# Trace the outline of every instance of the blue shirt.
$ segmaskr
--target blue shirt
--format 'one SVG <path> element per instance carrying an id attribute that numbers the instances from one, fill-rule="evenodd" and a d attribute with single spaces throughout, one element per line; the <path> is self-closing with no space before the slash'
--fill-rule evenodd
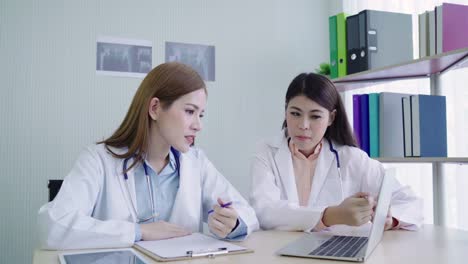
<path id="1" fill-rule="evenodd" d="M 150 181 L 153 194 L 154 206 L 154 210 L 157 215 L 154 219 L 144 222 L 145 223 L 160 221 L 168 221 L 171 215 L 172 209 L 179 187 L 179 175 L 174 155 L 170 150 L 169 159 L 169 163 L 163 168 L 159 174 L 150 166 L 148 162 L 145 163 Z M 135 169 L 135 182 L 138 218 L 142 219 L 150 217 L 152 214 L 152 207 L 150 195 L 148 188 L 148 184 L 143 164 L 142 164 Z"/>
<path id="2" fill-rule="evenodd" d="M 171 150 L 169 153 L 169 162 L 158 175 L 148 163 L 146 163 L 148 175 L 150 179 L 151 187 L 153 191 L 153 195 L 156 217 L 143 223 L 147 223 L 159 221 L 169 221 L 174 203 L 179 187 L 179 172 L 177 168 L 176 158 Z M 143 219 L 152 216 L 151 200 L 143 164 L 140 164 L 135 171 L 135 186 L 137 205 L 137 215 L 138 219 Z M 239 225 L 225 238 L 233 240 L 239 240 L 244 238 L 247 234 L 247 226 L 239 217 Z M 139 224 L 135 224 L 136 228 L 135 241 L 140 241 L 142 237 Z"/>

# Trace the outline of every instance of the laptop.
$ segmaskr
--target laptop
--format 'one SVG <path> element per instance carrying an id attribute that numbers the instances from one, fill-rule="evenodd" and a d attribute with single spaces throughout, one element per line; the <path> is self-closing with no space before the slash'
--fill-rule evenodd
<path id="1" fill-rule="evenodd" d="M 390 204 L 392 193 L 390 183 L 391 177 L 388 171 L 384 175 L 380 189 L 374 220 L 368 236 L 340 236 L 321 232 L 315 233 L 307 233 L 304 236 L 280 249 L 275 253 L 285 256 L 289 256 L 311 258 L 329 259 L 358 262 L 364 262 L 371 254 L 380 241 L 383 235 L 386 218 Z"/>

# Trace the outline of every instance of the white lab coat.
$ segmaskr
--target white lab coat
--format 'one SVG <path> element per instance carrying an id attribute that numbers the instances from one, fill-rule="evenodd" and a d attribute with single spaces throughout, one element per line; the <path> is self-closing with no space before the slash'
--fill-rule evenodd
<path id="1" fill-rule="evenodd" d="M 298 230 L 309 231 L 319 222 L 326 207 L 340 204 L 346 198 L 360 191 L 368 192 L 377 197 L 384 171 L 383 167 L 379 162 L 368 157 L 366 153 L 358 148 L 333 144 L 339 155 L 341 166 L 343 197 L 341 193 L 340 182 L 335 155 L 330 149 L 327 140 L 323 140 L 322 148 L 318 158 L 316 167 L 312 182 L 311 192 L 307 208 L 299 205 L 298 196 L 291 153 L 289 149 L 287 140 L 283 134 L 279 137 L 260 143 L 252 162 L 250 172 L 252 181 L 250 197 L 250 203 L 255 210 L 262 229 Z M 391 210 L 392 216 L 399 220 L 402 227 L 410 230 L 417 229 L 422 223 L 422 200 L 416 197 L 410 188 L 401 185 L 394 177 L 392 180 L 393 190 L 391 204 Z"/>
<path id="2" fill-rule="evenodd" d="M 136 216 L 129 199 L 136 205 L 134 178 L 134 171 L 133 167 L 128 173 L 128 180 L 124 181 L 123 172 L 123 159 L 114 158 L 105 148 L 103 144 L 90 146 L 82 153 L 71 171 L 65 179 L 60 191 L 54 200 L 40 208 L 38 217 L 39 231 L 39 236 L 42 248 L 47 249 L 73 249 L 96 248 L 127 247 L 134 244 Z M 180 153 L 180 177 L 179 188 L 169 222 L 183 227 L 194 232 L 202 232 L 202 223 L 207 221 L 207 213 L 217 202 L 217 198 L 233 201 L 233 206 L 247 226 L 248 234 L 258 228 L 258 221 L 254 211 L 240 194 L 216 169 L 200 149 L 192 148 L 186 153 Z M 113 152 L 121 153 L 124 151 L 117 149 Z M 128 181 L 129 192 L 126 186 Z"/>

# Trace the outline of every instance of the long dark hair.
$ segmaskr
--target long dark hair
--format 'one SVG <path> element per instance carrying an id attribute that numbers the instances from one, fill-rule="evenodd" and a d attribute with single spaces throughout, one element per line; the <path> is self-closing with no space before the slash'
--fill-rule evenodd
<path id="1" fill-rule="evenodd" d="M 339 94 L 334 84 L 325 76 L 313 73 L 302 73 L 293 79 L 287 90 L 285 101 L 285 109 L 287 109 L 289 103 L 292 98 L 302 95 L 317 103 L 331 112 L 336 109 L 335 119 L 332 124 L 326 130 L 324 137 L 339 144 L 357 147 L 356 140 L 349 124 L 343 103 Z M 288 137 L 287 132 L 287 124 L 285 119 L 282 126 L 285 131 L 285 136 Z"/>
<path id="2" fill-rule="evenodd" d="M 135 95 L 124 119 L 116 131 L 108 138 L 96 144 L 104 143 L 107 149 L 111 152 L 114 157 L 125 159 L 134 156 L 134 160 L 128 170 L 143 160 L 143 157 L 147 151 L 148 132 L 151 122 L 148 112 L 149 105 L 152 98 L 156 97 L 160 100 L 162 108 L 166 110 L 171 106 L 173 102 L 184 95 L 199 89 L 206 89 L 205 84 L 199 74 L 190 67 L 184 64 L 175 62 L 171 62 L 161 64 L 148 73 L 140 85 Z M 121 148 L 126 147 L 129 149 L 123 154 L 118 154 L 112 151 L 109 147 Z"/>

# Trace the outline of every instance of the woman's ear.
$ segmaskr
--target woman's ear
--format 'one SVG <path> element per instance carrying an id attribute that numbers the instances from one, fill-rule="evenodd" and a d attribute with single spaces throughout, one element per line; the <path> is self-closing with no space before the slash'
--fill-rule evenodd
<path id="1" fill-rule="evenodd" d="M 155 97 L 151 99 L 149 105 L 148 113 L 153 120 L 155 121 L 158 119 L 160 111 L 161 111 L 161 105 L 160 100 L 156 97 Z"/>
<path id="2" fill-rule="evenodd" d="M 337 112 L 335 108 L 334 110 L 330 112 L 329 121 L 328 126 L 331 126 L 332 125 L 334 121 L 336 116 L 336 112 Z"/>

